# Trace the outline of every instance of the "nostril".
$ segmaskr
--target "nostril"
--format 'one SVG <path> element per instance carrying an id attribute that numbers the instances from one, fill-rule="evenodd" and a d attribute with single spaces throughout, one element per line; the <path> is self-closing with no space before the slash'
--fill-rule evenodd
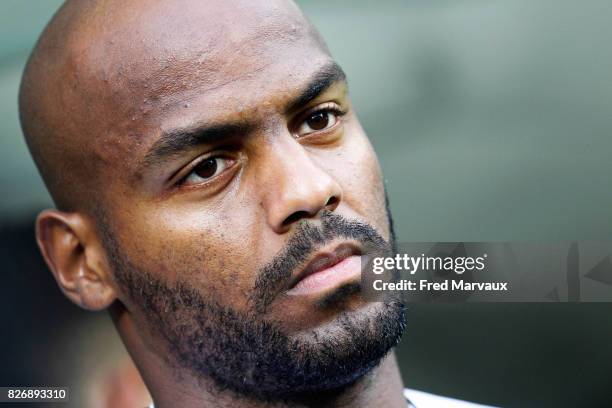
<path id="1" fill-rule="evenodd" d="M 318 207 L 312 211 L 300 210 L 294 212 L 290 215 L 282 222 L 282 226 L 286 227 L 302 219 L 308 219 L 313 217 L 317 215 L 320 210 L 324 210 L 333 211 L 340 200 L 338 196 L 331 196 L 327 201 L 323 207 Z"/>
<path id="2" fill-rule="evenodd" d="M 292 214 L 283 221 L 283 226 L 286 226 L 298 221 L 303 218 L 308 218 L 310 214 L 306 211 L 297 211 Z"/>
<path id="3" fill-rule="evenodd" d="M 331 197 L 330 197 L 325 205 L 325 207 L 329 207 L 334 206 L 339 202 L 339 200 L 337 196 L 333 196 Z"/>

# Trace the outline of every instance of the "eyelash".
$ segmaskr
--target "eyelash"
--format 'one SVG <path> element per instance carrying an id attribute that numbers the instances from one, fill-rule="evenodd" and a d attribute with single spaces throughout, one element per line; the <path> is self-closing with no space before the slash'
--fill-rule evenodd
<path id="1" fill-rule="evenodd" d="M 341 106 L 334 102 L 328 102 L 326 103 L 315 107 L 300 116 L 296 126 L 295 131 L 297 132 L 301 126 L 308 118 L 316 113 L 324 112 L 325 113 L 332 113 L 336 115 L 338 120 L 341 120 L 344 115 L 348 112 L 341 107 Z M 336 127 L 337 124 L 334 124 L 331 128 L 320 130 L 322 131 L 315 131 L 307 134 L 301 137 L 306 137 L 312 134 L 322 132 L 326 132 Z"/>
<path id="2" fill-rule="evenodd" d="M 228 154 L 221 152 L 216 152 L 202 157 L 194 161 L 189 167 L 188 172 L 177 180 L 176 186 L 185 188 L 196 187 L 212 183 L 217 180 L 225 173 L 232 168 L 233 168 L 237 161 L 237 159 L 229 156 Z M 223 159 L 232 162 L 226 166 L 222 171 L 222 172 L 209 178 L 204 181 L 190 185 L 187 185 L 187 181 L 195 172 L 200 165 L 206 161 L 212 159 Z"/>

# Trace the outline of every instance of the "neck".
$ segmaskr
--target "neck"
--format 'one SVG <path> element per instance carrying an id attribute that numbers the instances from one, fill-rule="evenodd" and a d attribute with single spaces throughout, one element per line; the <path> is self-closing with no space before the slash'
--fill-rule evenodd
<path id="1" fill-rule="evenodd" d="M 156 408 L 166 408 L 179 406 L 185 408 L 212 406 L 222 408 L 228 407 L 241 408 L 330 407 L 347 407 L 358 408 L 375 406 L 389 408 L 406 408 L 406 402 L 403 396 L 403 385 L 394 353 L 390 353 L 375 369 L 352 385 L 337 391 L 323 393 L 289 403 L 262 401 L 248 398 L 226 390 L 219 390 L 211 379 L 197 377 L 187 370 L 177 369 L 144 344 L 129 314 L 124 310 L 113 314 L 113 319 L 153 398 Z"/>

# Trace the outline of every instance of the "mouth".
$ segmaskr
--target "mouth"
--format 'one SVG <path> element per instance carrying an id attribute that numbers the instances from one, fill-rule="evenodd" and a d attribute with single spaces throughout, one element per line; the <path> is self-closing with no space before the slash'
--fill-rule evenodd
<path id="1" fill-rule="evenodd" d="M 289 295 L 304 295 L 317 293 L 326 291 L 343 283 L 357 279 L 361 273 L 361 250 L 356 246 L 349 243 L 346 243 L 335 246 L 332 250 L 326 250 L 318 251 L 305 267 L 294 276 L 289 285 L 286 293 Z"/>

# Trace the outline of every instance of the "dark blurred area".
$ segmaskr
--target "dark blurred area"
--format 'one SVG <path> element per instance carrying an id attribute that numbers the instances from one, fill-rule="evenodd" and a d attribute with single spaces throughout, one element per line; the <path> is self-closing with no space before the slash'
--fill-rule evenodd
<path id="1" fill-rule="evenodd" d="M 607 42 L 612 34 L 612 7 L 608 1 L 523 0 L 351 1 L 298 1 L 321 32 L 348 75 L 354 104 L 381 160 L 400 241 L 551 241 L 612 240 L 612 49 Z M 612 367 L 612 304 L 558 304 L 461 304 L 411 305 L 408 314 L 408 330 L 397 352 L 407 387 L 473 401 L 506 407 L 612 407 L 609 372 Z M 66 300 L 43 263 L 34 240 L 33 223 L 38 210 L 52 205 L 23 143 L 17 117 L 16 95 L 21 71 L 30 48 L 60 1 L 4 1 L 0 5 L 0 182 L 0 259 L 5 278 L 1 287 L 3 334 L 0 338 L 0 386 L 71 386 L 71 403 L 56 406 L 89 407 L 101 402 L 98 387 L 127 357 L 107 315 L 84 312 Z"/>
<path id="2" fill-rule="evenodd" d="M 5 278 L 0 294 L 0 305 L 4 327 L 0 342 L 0 385 L 5 386 L 22 386 L 69 387 L 70 403 L 40 404 L 46 407 L 81 407 L 96 408 L 137 406 L 145 404 L 118 405 L 112 403 L 114 395 L 123 392 L 123 387 L 140 402 L 143 391 L 140 378 L 135 372 L 109 318 L 103 313 L 94 314 L 74 306 L 61 292 L 39 253 L 34 237 L 33 215 L 20 220 L 5 222 L 0 226 L 0 257 L 3 261 Z M 116 379 L 120 380 L 123 384 L 112 383 Z M 24 406 L 35 406 L 33 402 Z M 148 397 L 145 390 L 145 402 Z"/>

